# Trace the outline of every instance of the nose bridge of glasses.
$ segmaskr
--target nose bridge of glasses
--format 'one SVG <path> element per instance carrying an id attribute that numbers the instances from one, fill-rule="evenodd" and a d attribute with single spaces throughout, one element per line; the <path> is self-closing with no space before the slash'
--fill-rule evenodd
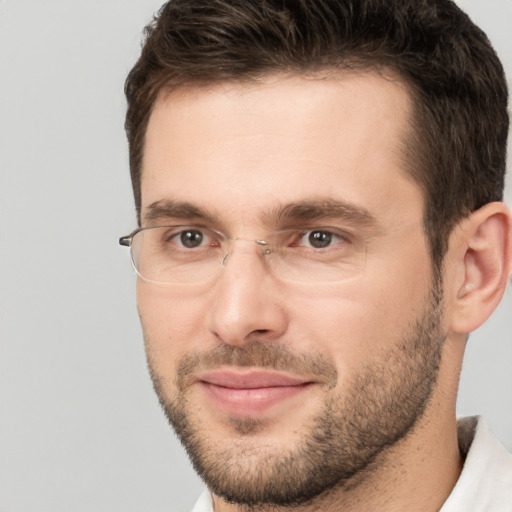
<path id="1" fill-rule="evenodd" d="M 261 248 L 261 254 L 264 256 L 269 254 L 272 252 L 272 248 L 269 242 L 263 239 L 248 239 L 236 237 L 233 237 L 229 239 L 230 244 L 225 252 L 221 261 L 221 266 L 226 266 L 229 259 L 233 251 L 234 246 L 234 242 L 245 242 L 249 244 L 255 244 Z"/>

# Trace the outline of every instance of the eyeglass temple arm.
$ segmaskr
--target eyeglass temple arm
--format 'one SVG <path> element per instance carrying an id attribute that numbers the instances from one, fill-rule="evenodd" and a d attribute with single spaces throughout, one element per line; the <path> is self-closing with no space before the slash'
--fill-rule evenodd
<path id="1" fill-rule="evenodd" d="M 119 239 L 119 243 L 121 246 L 125 246 L 130 247 L 132 242 L 132 236 L 130 235 L 128 236 L 124 236 Z"/>

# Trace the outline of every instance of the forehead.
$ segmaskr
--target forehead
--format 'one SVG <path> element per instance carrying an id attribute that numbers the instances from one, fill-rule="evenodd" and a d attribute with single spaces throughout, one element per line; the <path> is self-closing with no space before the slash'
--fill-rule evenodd
<path id="1" fill-rule="evenodd" d="M 146 208 L 158 201 L 171 200 L 194 204 L 215 214 L 246 219 L 264 209 L 310 199 L 319 200 L 339 200 L 363 207 L 366 211 L 388 209 L 397 198 L 401 198 L 387 214 L 392 217 L 408 215 L 406 206 L 422 206 L 421 192 L 404 168 L 403 143 L 409 132 L 411 101 L 405 86 L 398 80 L 373 73 L 363 73 L 329 78 L 290 76 L 273 76 L 256 83 L 242 84 L 221 84 L 206 88 L 184 88 L 159 96 L 147 127 L 142 170 L 142 220 Z"/>

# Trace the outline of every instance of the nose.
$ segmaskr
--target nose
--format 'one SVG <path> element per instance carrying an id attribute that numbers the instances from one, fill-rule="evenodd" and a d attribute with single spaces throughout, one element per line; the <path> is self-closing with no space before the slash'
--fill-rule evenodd
<path id="1" fill-rule="evenodd" d="M 287 330 L 288 322 L 284 299 L 284 291 L 281 285 L 269 272 L 260 247 L 253 244 L 241 244 L 233 249 L 223 263 L 224 268 L 210 292 L 211 305 L 208 311 L 207 325 L 210 331 L 222 342 L 235 346 L 242 346 L 254 341 L 262 342 L 276 340 L 282 336 Z"/>

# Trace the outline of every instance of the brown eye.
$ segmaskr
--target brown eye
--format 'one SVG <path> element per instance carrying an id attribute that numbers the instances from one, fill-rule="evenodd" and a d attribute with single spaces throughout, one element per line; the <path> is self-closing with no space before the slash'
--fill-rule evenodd
<path id="1" fill-rule="evenodd" d="M 179 239 L 180 243 L 183 247 L 192 249 L 201 246 L 204 238 L 204 236 L 202 232 L 198 230 L 194 230 L 190 229 L 191 230 L 185 230 L 179 233 Z"/>
<path id="2" fill-rule="evenodd" d="M 308 242 L 311 247 L 319 249 L 325 248 L 331 245 L 333 237 L 332 233 L 325 231 L 316 230 L 312 231 L 308 234 Z"/>

